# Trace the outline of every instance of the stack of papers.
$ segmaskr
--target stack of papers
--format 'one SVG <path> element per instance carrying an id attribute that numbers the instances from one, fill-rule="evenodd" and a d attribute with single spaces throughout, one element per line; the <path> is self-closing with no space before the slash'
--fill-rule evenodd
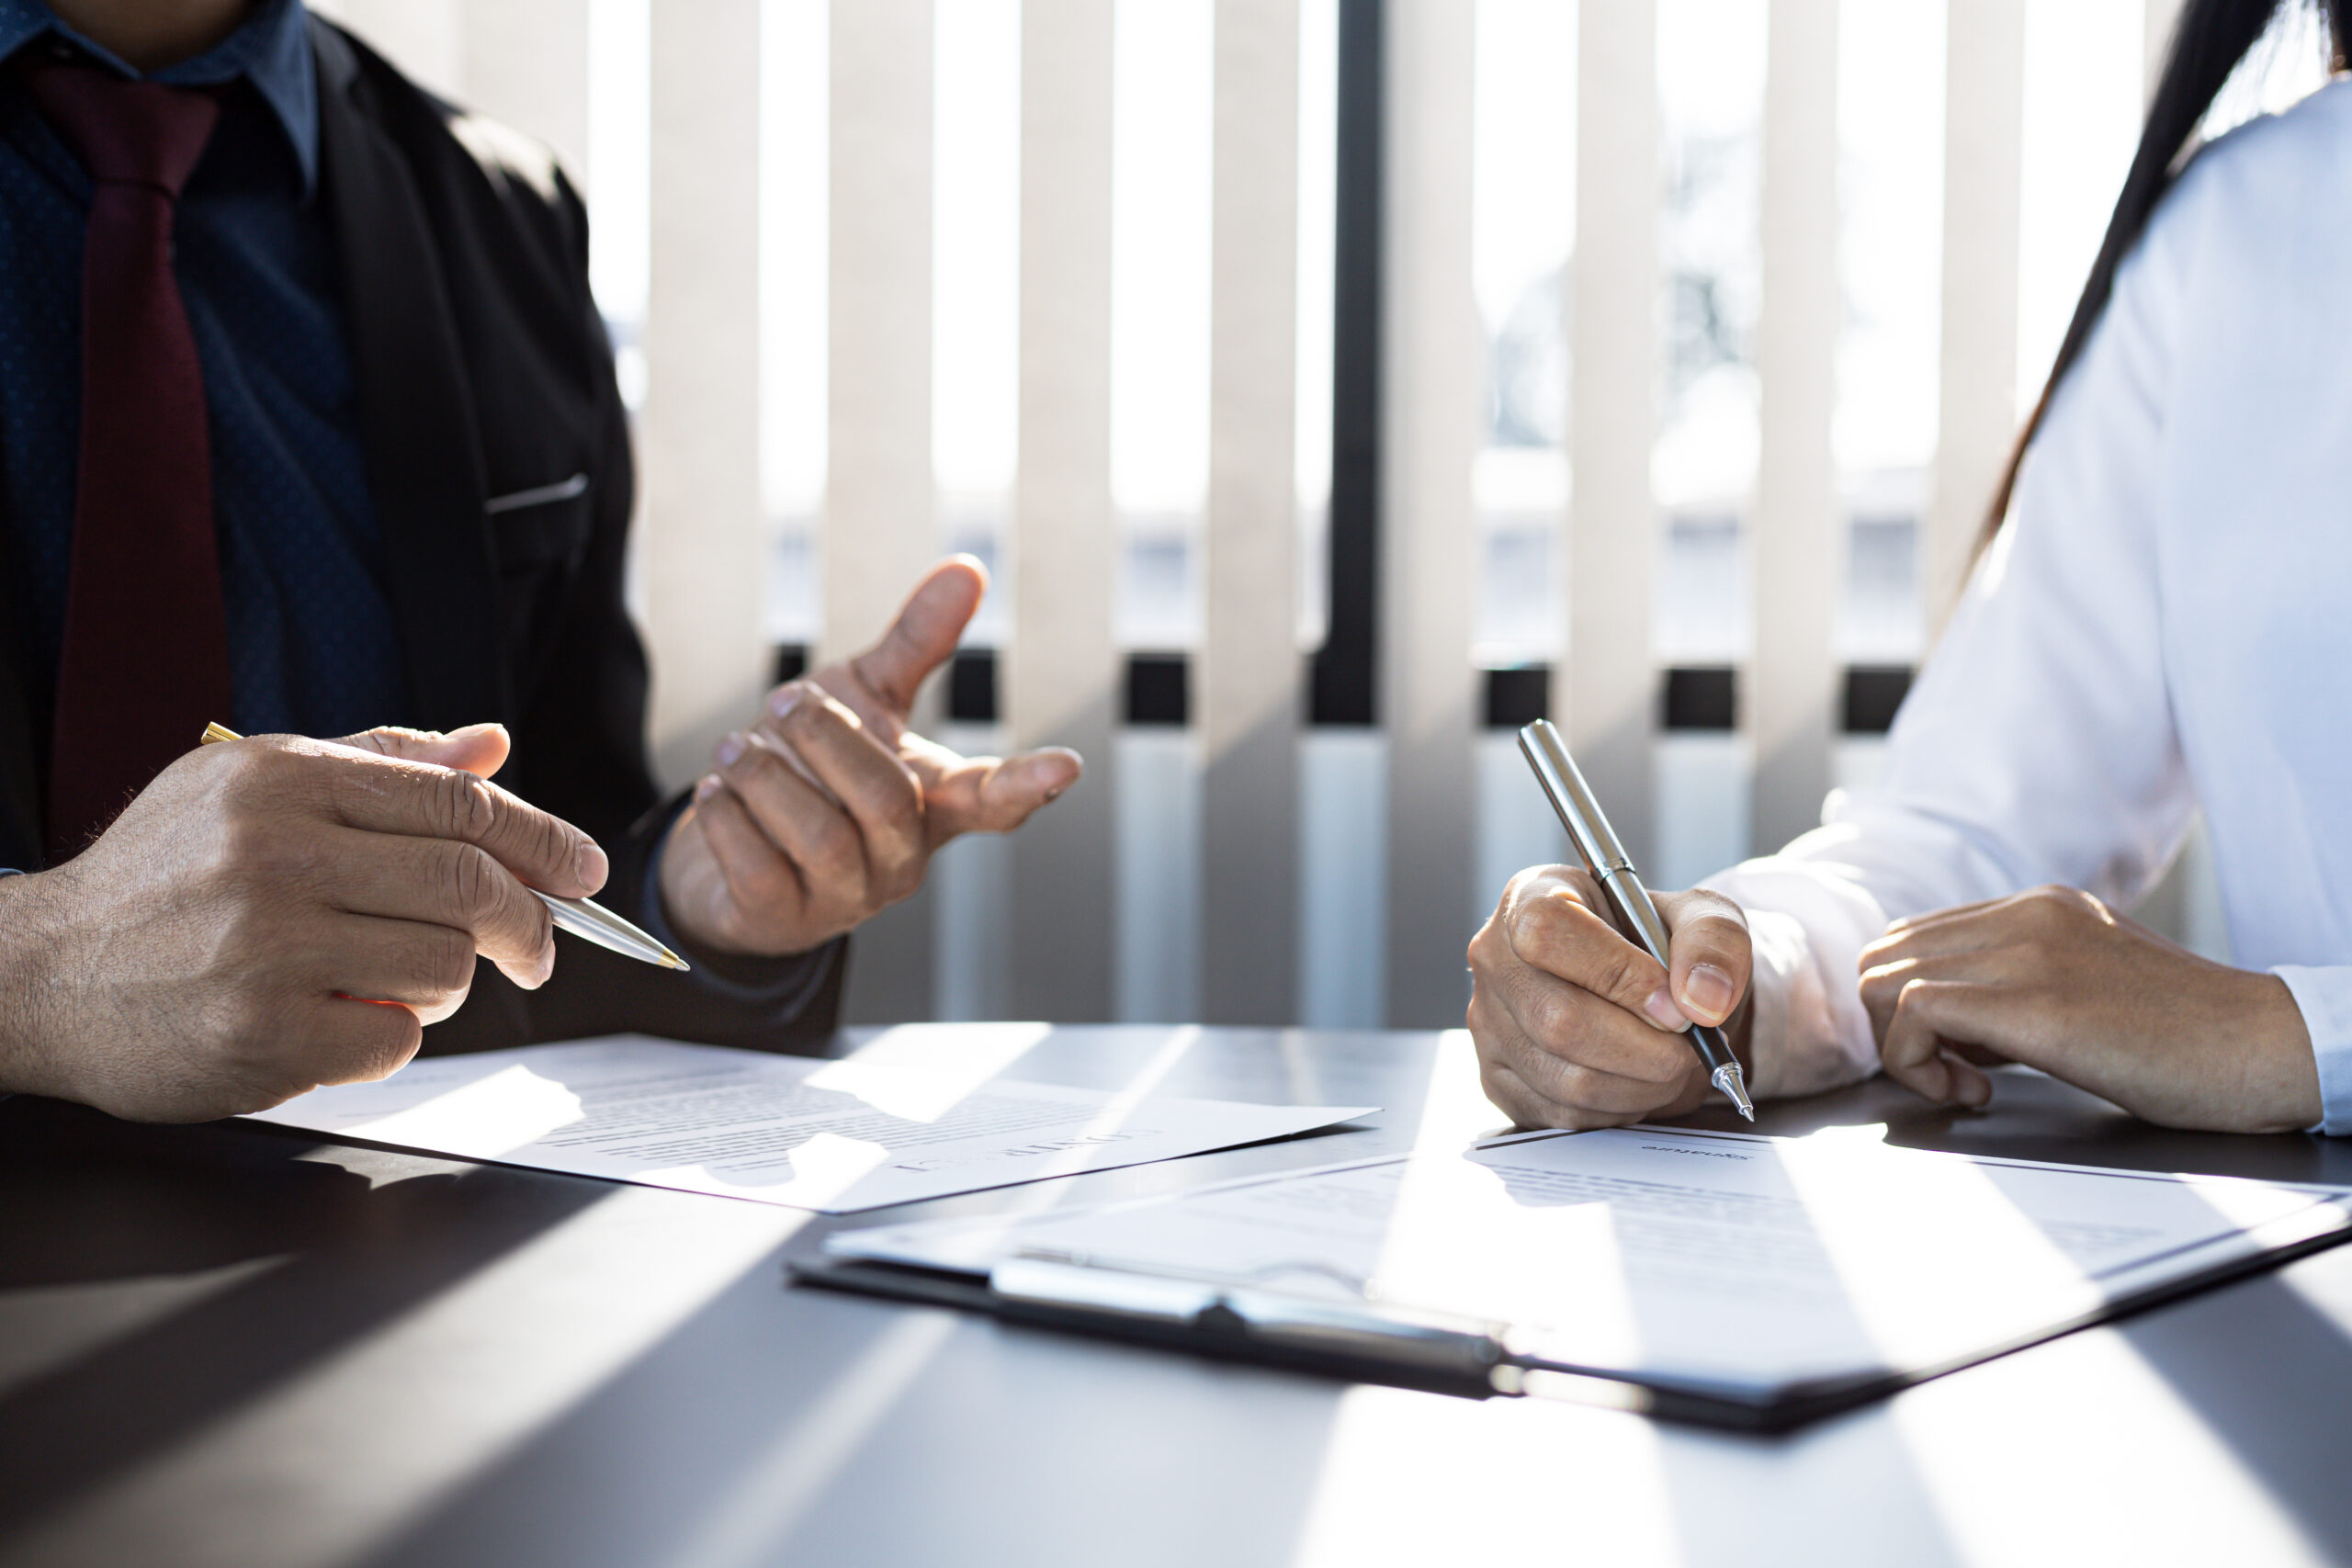
<path id="1" fill-rule="evenodd" d="M 1802 1418 L 2351 1235 L 2352 1190 L 1980 1157 L 1887 1146 L 1878 1127 L 1835 1129 L 1796 1139 L 1646 1127 L 1454 1142 L 1434 1122 L 1413 1155 L 1346 1160 L 1135 1202 L 839 1232 L 795 1271 L 822 1282 L 1371 1376 L 1470 1378 L 1497 1393 L 1543 1393 L 1556 1383 L 1634 1389 L 1660 1412 L 1770 1426 Z M 628 1036 L 414 1062 L 385 1082 L 314 1090 L 260 1120 L 432 1152 L 840 1213 L 1192 1155 L 1329 1127 L 1373 1108 L 1271 1106 L 1160 1096 L 1153 1069 L 1117 1093 L 1020 1081 L 1006 1071 L 1048 1032 L 1041 1025 L 895 1029 L 842 1061 L 786 1057 Z"/>
<path id="2" fill-rule="evenodd" d="M 839 1061 L 790 1057 L 631 1036 L 415 1060 L 383 1082 L 320 1089 L 258 1115 L 255 1120 L 430 1152 L 840 1213 L 1085 1172 L 1154 1162 L 1312 1131 L 1368 1114 L 1375 1108 L 1275 1106 L 1077 1089 L 1006 1079 L 995 1070 L 1013 1051 L 991 1048 L 989 1030 L 893 1031 L 873 1050 Z"/>

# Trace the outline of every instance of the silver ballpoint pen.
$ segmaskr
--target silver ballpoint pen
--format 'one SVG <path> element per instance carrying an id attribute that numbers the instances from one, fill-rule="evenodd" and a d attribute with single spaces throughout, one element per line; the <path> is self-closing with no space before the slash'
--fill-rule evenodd
<path id="1" fill-rule="evenodd" d="M 1655 905 L 1558 733 L 1549 720 L 1538 719 L 1518 732 L 1521 749 L 1589 870 L 1600 884 L 1621 931 L 1670 971 L 1668 933 Z M 1685 1033 L 1709 1074 L 1709 1080 L 1750 1122 L 1756 1118 L 1740 1066 L 1720 1027 L 1693 1022 Z"/>
<path id="2" fill-rule="evenodd" d="M 681 971 L 689 970 L 689 964 L 649 933 L 589 899 L 560 897 L 535 888 L 527 888 L 548 908 L 554 926 L 610 951 L 661 967 Z M 209 744 L 242 739 L 241 735 L 217 723 L 208 724 L 200 743 Z"/>

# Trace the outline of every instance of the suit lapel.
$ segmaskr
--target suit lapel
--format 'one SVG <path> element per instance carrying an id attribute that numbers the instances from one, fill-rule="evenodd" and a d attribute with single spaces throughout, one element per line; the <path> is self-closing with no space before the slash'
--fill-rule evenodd
<path id="1" fill-rule="evenodd" d="M 512 716 L 502 644 L 498 582 L 484 507 L 488 491 L 471 393 L 431 227 L 408 164 L 381 127 L 354 99 L 362 85 L 351 47 L 328 27 L 312 23 L 318 63 L 322 192 L 339 251 L 345 310 L 354 356 L 370 491 L 379 514 L 418 723 L 435 729 Z"/>

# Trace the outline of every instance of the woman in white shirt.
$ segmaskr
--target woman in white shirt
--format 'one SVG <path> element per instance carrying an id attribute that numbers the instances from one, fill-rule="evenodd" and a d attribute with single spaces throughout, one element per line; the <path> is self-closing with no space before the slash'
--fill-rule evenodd
<path id="1" fill-rule="evenodd" d="M 1728 1023 L 1758 1094 L 1811 1093 L 1883 1069 L 1930 1100 L 1981 1107 L 1993 1092 L 1983 1065 L 2021 1062 L 2090 1089 L 2150 1120 L 2188 1127 L 2352 1133 L 2352 80 L 2231 133 L 2168 174 L 2232 70 L 2290 0 L 2189 0 L 2123 195 L 1963 599 L 1894 725 L 1881 784 L 1829 798 L 1821 828 L 1691 892 L 1659 897 L 1673 934 L 1671 975 L 1614 934 L 1584 873 L 1553 865 L 1520 874 L 1472 945 L 1474 1030 L 1488 1096 L 1522 1123 L 1590 1127 L 1690 1109 L 1709 1093 L 1679 1030 L 1688 1019 Z M 2194 957 L 2120 916 L 2173 858 L 2200 807 L 2210 834 L 2237 968 Z M 2352 0 L 2327 0 L 2339 70 L 2352 32 Z"/>

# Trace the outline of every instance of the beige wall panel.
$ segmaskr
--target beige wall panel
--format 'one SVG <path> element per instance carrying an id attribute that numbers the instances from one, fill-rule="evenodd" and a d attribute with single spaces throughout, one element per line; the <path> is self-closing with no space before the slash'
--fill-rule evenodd
<path id="1" fill-rule="evenodd" d="M 2025 45 L 2025 0 L 1957 0 L 1949 7 L 1939 440 L 1922 562 L 1929 624 L 1939 627 L 1956 601 L 1996 483 L 2017 433 L 2019 412 L 2016 400 L 2019 242 L 2019 195 Z"/>
<path id="2" fill-rule="evenodd" d="M 1389 740 L 1386 964 L 1386 1021 L 1396 1027 L 1459 1027 L 1468 995 L 1464 954 L 1470 934 L 1476 848 L 1473 748 L 1477 685 L 1470 657 L 1474 579 L 1479 548 L 1471 491 L 1485 362 L 1472 278 L 1471 210 L 1476 11 L 1471 0 L 1388 0 L 1385 48 L 1387 91 L 1382 423 L 1379 716 Z"/>
<path id="3" fill-rule="evenodd" d="M 1572 479 L 1566 562 L 1569 616 L 1567 658 L 1554 678 L 1553 714 L 1563 716 L 1572 750 L 1636 863 L 1654 857 L 1654 734 L 1657 687 L 1652 650 L 1652 575 L 1658 537 L 1649 470 L 1657 422 L 1660 171 L 1655 0 L 1588 0 L 1580 8 L 1577 71 L 1577 244 L 1570 266 L 1570 450 Z"/>
<path id="4" fill-rule="evenodd" d="M 823 612 L 820 660 L 854 654 L 884 633 L 910 588 L 940 553 L 932 459 L 933 0 L 836 0 L 830 12 L 829 447 L 822 536 Z M 933 905 L 928 890 L 870 921 L 854 940 L 845 1018 L 854 1022 L 903 1021 L 929 1017 L 933 995 Z M 934 685 L 917 713 L 918 726 L 929 727 L 938 712 Z"/>
<path id="5" fill-rule="evenodd" d="M 575 186 L 584 190 L 587 148 L 589 0 L 464 0 L 462 40 L 462 102 L 549 144 Z"/>
<path id="6" fill-rule="evenodd" d="M 347 27 L 418 83 L 443 96 L 463 100 L 465 29 L 460 0 L 326 0 L 311 7 Z"/>
<path id="7" fill-rule="evenodd" d="M 1762 396 L 1759 468 L 1753 551 L 1757 641 L 1743 703 L 1755 749 L 1752 841 L 1758 852 L 1772 849 L 1815 824 L 1829 784 L 1839 683 L 1831 638 L 1845 575 L 1844 531 L 1836 491 L 1831 434 L 1835 399 L 1835 357 L 1841 311 L 1838 268 L 1838 0 L 1772 0 L 1770 15 L 1761 198 L 1762 299 L 1756 346 Z"/>
<path id="8" fill-rule="evenodd" d="M 1298 206 L 1299 17 L 1296 0 L 1219 0 L 1216 15 L 1212 276 L 1210 477 L 1206 524 L 1205 637 L 1199 657 L 1199 723 L 1204 757 L 1201 1017 L 1212 1023 L 1286 1024 L 1294 1021 L 1298 914 L 1297 750 L 1303 667 L 1296 634 L 1295 384 Z"/>
<path id="9" fill-rule="evenodd" d="M 705 770 L 718 737 L 754 716 L 768 667 L 759 604 L 764 536 L 760 512 L 757 440 L 758 0 L 700 0 L 693 6 L 655 6 L 650 30 L 650 284 L 645 334 L 649 389 L 639 426 L 646 510 L 636 545 L 653 670 L 652 735 L 657 768 L 666 784 L 678 785 Z"/>
<path id="10" fill-rule="evenodd" d="M 1016 1016 L 1069 1022 L 1113 1017 L 1114 874 L 1113 744 L 1121 672 L 1112 633 L 1118 537 L 1109 482 L 1113 6 L 1108 0 L 1026 0 L 1023 19 L 1022 67 L 1019 453 L 1013 510 L 1014 623 L 1003 692 L 1013 746 L 1070 745 L 1086 758 L 1086 777 L 1018 834 L 1012 848 L 1012 992 Z"/>

